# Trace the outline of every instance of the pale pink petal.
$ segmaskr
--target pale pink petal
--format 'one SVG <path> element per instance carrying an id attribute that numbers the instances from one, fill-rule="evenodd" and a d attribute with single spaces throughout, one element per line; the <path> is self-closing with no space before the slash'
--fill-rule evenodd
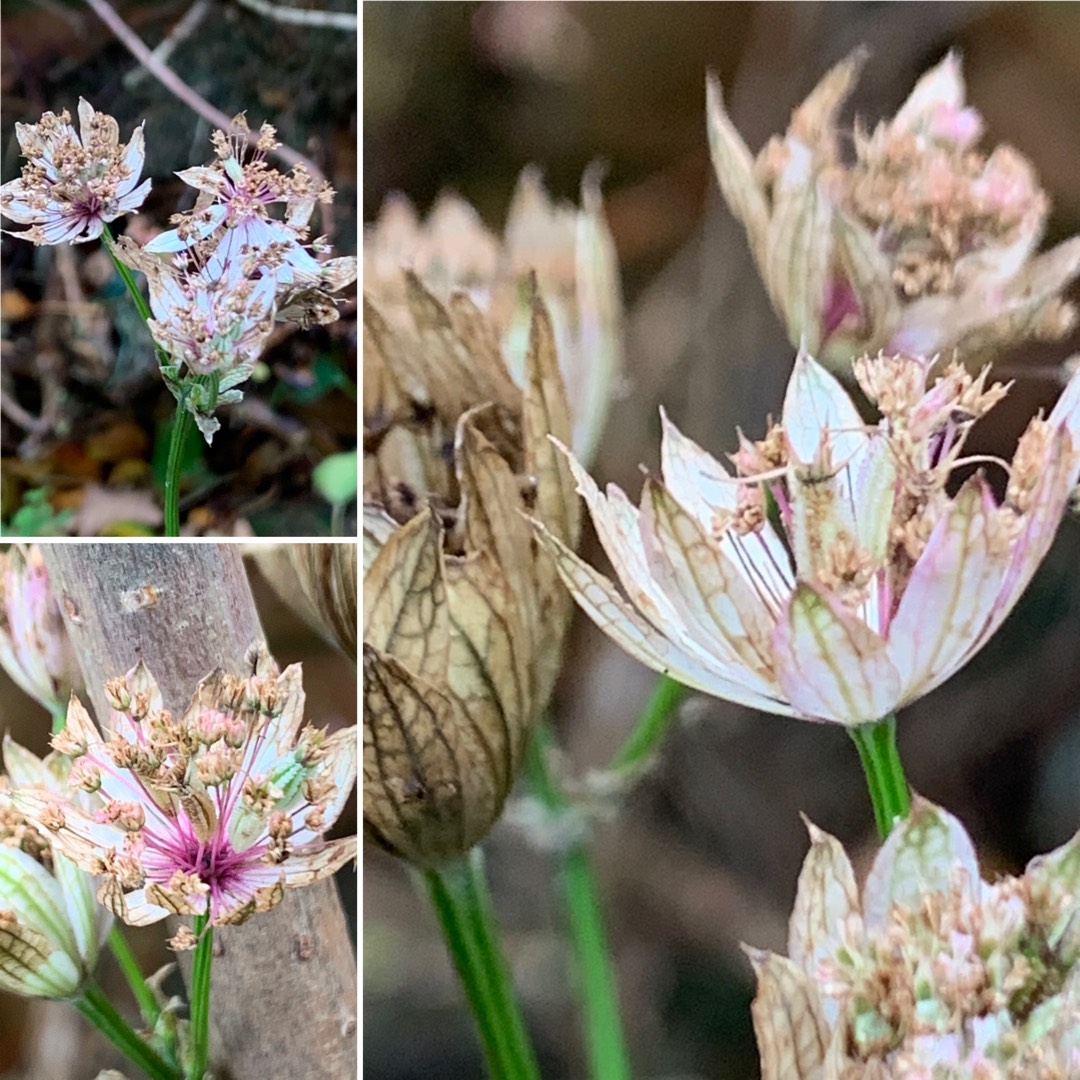
<path id="1" fill-rule="evenodd" d="M 958 868 L 966 872 L 966 885 L 973 900 L 978 894 L 981 881 L 974 846 L 962 824 L 950 814 L 920 797 L 915 797 L 909 816 L 897 824 L 878 853 L 864 886 L 863 911 L 868 937 L 884 932 L 888 925 L 890 909 L 897 903 L 918 910 L 927 892 L 946 892 L 951 888 L 954 871 Z"/>
<path id="2" fill-rule="evenodd" d="M 329 876 L 357 857 L 357 837 L 353 837 L 317 843 L 306 849 L 296 849 L 281 868 L 284 872 L 284 883 L 286 887 L 302 887 Z"/>
<path id="3" fill-rule="evenodd" d="M 135 189 L 118 200 L 117 205 L 117 216 L 130 212 L 140 207 L 151 190 L 153 180 L 147 179 Z"/>
<path id="4" fill-rule="evenodd" d="M 654 626 L 663 627 L 668 634 L 677 633 L 676 627 L 681 625 L 681 618 L 663 589 L 653 580 L 642 541 L 638 511 L 619 488 L 609 484 L 606 498 L 599 490 L 592 478 L 574 457 L 568 453 L 568 460 L 579 491 L 588 506 L 597 534 L 622 586 L 632 601 Z"/>
<path id="5" fill-rule="evenodd" d="M 942 674 L 939 681 L 943 681 L 972 657 L 993 634 L 1012 610 L 1049 550 L 1066 510 L 1071 491 L 1076 481 L 1074 455 L 1068 432 L 1063 426 L 1053 437 L 1045 469 L 1032 496 L 1032 506 L 1025 515 L 1021 532 L 1013 542 L 1010 560 L 990 614 L 977 639 L 961 658 Z"/>
<path id="6" fill-rule="evenodd" d="M 780 715 L 798 715 L 783 702 L 752 693 L 734 680 L 735 672 L 720 672 L 717 661 L 711 661 L 717 667 L 711 667 L 661 634 L 624 599 L 610 582 L 549 533 L 538 521 L 531 523 L 540 541 L 556 560 L 560 576 L 578 603 L 595 624 L 627 652 L 652 670 L 668 675 L 687 686 L 742 704 Z"/>
<path id="7" fill-rule="evenodd" d="M 757 991 L 751 1009 L 761 1060 L 761 1080 L 816 1080 L 822 1076 L 822 1067 L 830 1041 L 829 1032 L 822 1009 L 821 995 L 812 976 L 802 971 L 787 957 L 743 946 L 757 976 Z"/>
<path id="8" fill-rule="evenodd" d="M 779 685 L 795 709 L 808 718 L 834 721 L 850 726 L 874 722 L 891 713 L 899 703 L 900 677 L 889 659 L 887 643 L 825 591 L 811 584 L 799 583 L 784 615 L 778 622 L 774 637 Z"/>
<path id="9" fill-rule="evenodd" d="M 950 511 L 938 521 L 912 573 L 888 633 L 890 655 L 902 677 L 904 700 L 913 700 L 927 692 L 980 638 L 1009 560 L 992 517 L 998 511 L 982 477 L 974 477 L 960 490 Z"/>
<path id="10" fill-rule="evenodd" d="M 652 574 L 679 609 L 704 651 L 721 651 L 722 658 L 736 670 L 740 663 L 745 669 L 737 678 L 753 690 L 771 696 L 779 693 L 771 669 L 771 636 L 773 620 L 765 604 L 723 552 L 702 531 L 697 522 L 671 496 L 661 483 L 650 478 L 643 493 L 642 532 Z"/>
<path id="11" fill-rule="evenodd" d="M 1080 366 L 1077 367 L 1048 417 L 1048 421 L 1053 429 L 1063 424 L 1068 431 L 1071 439 L 1074 457 L 1073 468 L 1080 473 Z M 1079 478 L 1074 471 L 1072 479 L 1074 483 Z"/>
<path id="12" fill-rule="evenodd" d="M 709 534 L 717 521 L 718 511 L 733 512 L 737 507 L 738 485 L 730 476 L 724 465 L 682 434 L 661 408 L 662 429 L 661 460 L 664 483 L 681 506 L 697 519 L 703 531 Z M 770 522 L 765 522 L 759 530 L 741 537 L 729 530 L 725 533 L 722 543 L 747 580 L 768 599 L 775 612 L 794 586 L 789 554 Z"/>
<path id="13" fill-rule="evenodd" d="M 58 829 L 47 829 L 42 822 L 51 819 L 59 803 L 57 796 L 47 791 L 34 789 L 22 789 L 11 792 L 12 801 L 19 810 L 43 829 L 57 848 L 83 870 L 94 872 L 98 867 L 98 862 L 105 851 L 118 847 L 122 844 L 125 834 L 117 827 L 96 822 L 90 815 L 68 803 L 62 805 L 63 823 Z"/>
<path id="14" fill-rule="evenodd" d="M 348 800 L 356 781 L 358 746 L 357 729 L 355 725 L 349 728 L 340 730 L 326 740 L 323 746 L 329 771 L 335 785 L 335 792 L 327 802 L 322 815 L 323 823 L 319 833 L 314 832 L 301 822 L 298 822 L 290 841 L 297 846 L 313 840 L 331 827 L 336 822 Z"/>
<path id="15" fill-rule="evenodd" d="M 116 195 L 122 198 L 128 195 L 138 183 L 142 170 L 145 156 L 144 121 L 135 128 L 125 150 L 124 165 L 129 171 L 129 175 L 116 186 Z M 148 191 L 150 182 L 148 181 L 142 186 Z"/>
<path id="16" fill-rule="evenodd" d="M 783 407 L 783 426 L 793 453 L 799 462 L 809 465 L 816 460 L 823 433 L 828 433 L 828 442 L 831 449 L 832 467 L 838 469 L 852 464 L 866 443 L 865 424 L 844 387 L 831 373 L 811 357 L 804 349 L 800 349 L 788 384 Z"/>
<path id="17" fill-rule="evenodd" d="M 215 166 L 196 166 L 178 171 L 174 174 L 189 186 L 212 195 L 228 195 L 229 189 L 226 180 L 220 169 Z"/>
<path id="18" fill-rule="evenodd" d="M 81 140 L 84 146 L 88 145 L 93 134 L 95 111 L 90 103 L 80 96 L 77 109 L 80 125 Z"/>
<path id="19" fill-rule="evenodd" d="M 168 909 L 159 906 L 147 900 L 145 888 L 141 888 L 123 895 L 123 912 L 120 916 L 127 925 L 136 926 L 147 926 L 158 922 L 172 914 Z"/>
<path id="20" fill-rule="evenodd" d="M 957 110 L 964 108 L 965 90 L 959 55 L 953 49 L 942 60 L 922 75 L 889 125 L 899 131 L 918 131 L 942 108 Z"/>
<path id="21" fill-rule="evenodd" d="M 799 876 L 796 898 L 789 924 L 788 949 L 789 958 L 803 971 L 811 974 L 816 971 L 820 960 L 836 954 L 844 945 L 845 924 L 860 914 L 859 892 L 851 864 L 839 840 L 814 825 L 804 817 L 811 841 L 811 848 L 805 859 Z"/>

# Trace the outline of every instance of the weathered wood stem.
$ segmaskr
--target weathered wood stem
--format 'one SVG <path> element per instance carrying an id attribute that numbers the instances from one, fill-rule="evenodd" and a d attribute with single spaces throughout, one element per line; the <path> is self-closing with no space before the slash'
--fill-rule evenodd
<path id="1" fill-rule="evenodd" d="M 263 635 L 238 546 L 173 543 L 110 544 L 43 544 L 46 564 L 84 674 L 88 696 L 98 717 L 106 715 L 104 680 L 124 673 L 142 658 L 158 680 L 167 707 L 184 709 L 199 679 L 217 666 L 241 673 L 247 648 Z M 290 892 L 278 907 L 239 926 L 217 928 L 212 990 L 212 1063 L 218 1080 L 349 1080 L 356 1075 L 356 971 L 345 918 L 331 880 Z"/>

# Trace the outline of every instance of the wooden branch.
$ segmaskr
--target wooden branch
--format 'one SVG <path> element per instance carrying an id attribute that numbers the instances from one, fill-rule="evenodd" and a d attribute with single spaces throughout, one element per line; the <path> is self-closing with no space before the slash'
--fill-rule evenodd
<path id="1" fill-rule="evenodd" d="M 263 637 L 238 546 L 199 544 L 43 544 L 46 564 L 85 678 L 88 695 L 98 717 L 106 715 L 103 681 L 124 673 L 142 658 L 156 678 L 168 708 L 184 710 L 199 679 L 217 666 L 241 673 L 247 648 Z M 280 906 L 239 926 L 216 929 L 212 992 L 212 1058 L 218 1080 L 349 1080 L 356 1075 L 356 969 L 344 917 L 332 880 L 288 892 Z M 139 607 L 139 597 L 154 602 Z"/>

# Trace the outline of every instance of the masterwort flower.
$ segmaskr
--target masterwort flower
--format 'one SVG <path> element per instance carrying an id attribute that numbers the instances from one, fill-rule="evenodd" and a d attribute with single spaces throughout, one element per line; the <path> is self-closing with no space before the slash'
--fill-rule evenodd
<path id="1" fill-rule="evenodd" d="M 171 265 L 124 237 L 117 242 L 118 258 L 147 276 L 153 318 L 147 321 L 153 338 L 168 359 L 160 368 L 167 385 L 182 407 L 191 413 L 208 444 L 221 425 L 215 413 L 219 406 L 239 402 L 244 394 L 238 387 L 251 376 L 274 325 L 277 285 L 272 276 L 253 277 L 246 259 L 237 246 L 224 244 L 211 253 L 193 251 L 180 265 Z"/>
<path id="2" fill-rule="evenodd" d="M 80 681 L 78 665 L 65 627 L 57 598 L 50 589 L 48 576 L 40 550 L 35 546 L 14 545 L 0 556 L 0 664 L 19 687 L 49 710 L 54 712 L 65 703 L 71 691 Z"/>
<path id="3" fill-rule="evenodd" d="M 31 228 L 11 233 L 41 246 L 98 239 L 107 223 L 138 208 L 150 190 L 151 180 L 139 184 L 145 153 L 142 123 L 133 132 L 129 144 L 120 145 L 118 122 L 111 116 L 96 111 L 81 97 L 78 106 L 80 132 L 76 134 L 66 110 L 57 115 L 47 111 L 37 124 L 16 124 L 16 135 L 26 162 L 21 177 L 0 187 L 0 213 Z"/>
<path id="4" fill-rule="evenodd" d="M 961 824 L 944 810 L 917 798 L 910 817 L 898 823 L 876 857 L 860 897 L 851 865 L 838 840 L 810 824 L 811 848 L 804 862 L 789 931 L 788 958 L 748 948 L 759 982 L 752 1013 L 761 1055 L 763 1080 L 925 1080 L 930 1077 L 1011 1080 L 1080 1076 L 1080 832 L 1058 850 L 1032 860 L 1022 877 L 1006 877 L 992 884 L 981 881 L 973 844 Z"/>
<path id="5" fill-rule="evenodd" d="M 446 302 L 454 291 L 464 291 L 490 317 L 508 367 L 515 381 L 523 384 L 532 314 L 528 281 L 535 274 L 553 323 L 561 371 L 573 412 L 572 445 L 578 456 L 590 461 L 598 443 L 623 363 L 623 311 L 616 251 L 603 214 L 599 182 L 595 170 L 587 173 L 582 182 L 580 209 L 551 202 L 536 168 L 528 168 L 522 173 L 508 216 L 502 241 L 488 230 L 470 204 L 450 193 L 440 197 L 422 225 L 408 200 L 397 194 L 388 200 L 374 225 L 366 230 L 364 243 L 365 287 L 387 320 L 406 327 L 410 318 L 401 267 L 410 268 L 440 300 Z"/>
<path id="6" fill-rule="evenodd" d="M 877 355 L 856 361 L 855 376 L 883 415 L 876 425 L 865 424 L 841 384 L 809 355 L 799 353 L 787 390 L 782 418 L 758 444 L 742 438 L 733 475 L 663 418 L 662 477 L 648 477 L 639 511 L 616 486 L 603 494 L 578 462 L 570 460 L 601 540 L 629 598 L 538 525 L 537 532 L 554 556 L 574 597 L 601 628 L 641 662 L 694 688 L 769 712 L 853 726 L 882 719 L 945 681 L 980 649 L 1008 615 L 1049 548 L 1080 472 L 1080 373 L 1073 377 L 1049 417 L 1032 419 L 1009 467 L 1004 501 L 998 504 L 980 471 L 950 494 L 952 471 L 965 463 L 962 452 L 971 425 L 1007 391 L 952 364 L 930 383 L 938 364 L 917 357 Z"/>
<path id="7" fill-rule="evenodd" d="M 984 123 L 977 112 L 966 105 L 959 58 L 952 53 L 922 77 L 896 116 L 868 134 L 857 126 L 852 139 L 837 130 L 837 114 L 847 98 L 866 56 L 861 50 L 834 67 L 794 113 L 785 137 L 774 137 L 754 160 L 723 108 L 719 84 L 711 77 L 708 84 L 708 130 L 713 161 L 724 197 L 747 232 L 753 257 L 793 345 L 802 344 L 829 365 L 845 367 L 861 352 L 957 353 L 965 357 L 987 357 L 1028 337 L 1062 337 L 1073 324 L 1074 310 L 1059 298 L 1063 289 L 1080 271 L 1080 236 L 1035 257 L 1050 203 L 1027 160 L 1011 147 L 1000 145 L 987 156 L 976 148 Z M 855 161 L 846 164 L 840 148 L 853 140 Z"/>
<path id="8" fill-rule="evenodd" d="M 364 625 L 364 827 L 374 842 L 415 863 L 430 865 L 454 858 L 478 842 L 495 822 L 520 767 L 528 735 L 546 704 L 559 669 L 561 645 L 572 607 L 551 563 L 534 545 L 521 511 L 531 512 L 568 546 L 577 543 L 579 513 L 569 469 L 547 436 L 570 437 L 569 409 L 559 372 L 552 321 L 535 291 L 524 389 L 518 389 L 504 364 L 495 328 L 463 292 L 443 305 L 411 274 L 405 284 L 411 330 L 397 330 L 365 298 Z"/>
<path id="9" fill-rule="evenodd" d="M 42 760 L 5 736 L 3 745 L 6 777 L 0 777 L 0 988 L 25 996 L 61 998 L 75 994 L 95 967 L 100 944 L 113 919 L 95 900 L 93 879 L 52 846 L 47 836 L 12 803 L 10 789 L 26 787 L 57 793 L 66 788 L 67 761 L 55 753 Z"/>
<path id="10" fill-rule="evenodd" d="M 266 164 L 266 155 L 279 146 L 272 126 L 264 122 L 254 141 L 243 113 L 234 118 L 234 134 L 216 130 L 211 138 L 218 159 L 211 164 L 182 170 L 176 175 L 200 193 L 193 212 L 174 215 L 175 229 L 162 233 L 147 244 L 144 250 L 151 254 L 174 253 L 192 255 L 199 263 L 244 261 L 248 276 L 272 277 L 278 289 L 277 299 L 283 309 L 296 309 L 285 316 L 304 325 L 332 322 L 338 318 L 334 294 L 356 279 L 356 258 L 347 256 L 320 263 L 314 253 L 329 249 L 322 238 L 306 245 L 307 228 L 316 203 L 330 204 L 335 193 L 325 181 L 317 182 L 301 164 L 286 175 Z M 284 221 L 271 217 L 268 209 L 278 203 L 285 208 Z"/>
<path id="11" fill-rule="evenodd" d="M 279 902 L 285 888 L 303 886 L 328 876 L 356 855 L 356 838 L 327 841 L 321 836 L 338 817 L 356 778 L 356 728 L 329 736 L 303 724 L 304 697 L 298 664 L 280 672 L 263 648 L 258 649 L 254 675 L 244 680 L 218 669 L 201 681 L 188 708 L 179 718 L 164 707 L 157 684 L 143 663 L 105 686 L 111 712 L 101 736 L 78 699 L 72 696 L 65 730 L 53 738 L 54 747 L 74 759 L 69 782 L 73 791 L 96 793 L 101 807 L 92 813 L 50 791 L 21 789 L 13 793 L 15 803 L 49 838 L 55 849 L 102 880 L 97 899 L 127 924 L 151 924 L 171 915 L 206 915 L 215 925 L 239 923 Z M 177 947 L 190 943 L 190 931 L 176 939 Z"/>

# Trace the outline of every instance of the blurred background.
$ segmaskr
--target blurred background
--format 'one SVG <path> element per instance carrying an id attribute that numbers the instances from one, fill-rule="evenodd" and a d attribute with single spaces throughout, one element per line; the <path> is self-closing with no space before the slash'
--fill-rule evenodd
<path id="1" fill-rule="evenodd" d="M 57 1002 L 33 1001 L 0 991 L 0 1080 L 91 1080 L 102 1067 L 125 1069 L 124 1059 L 69 1005 Z M 281 600 L 251 556 L 245 560 L 259 616 L 271 653 L 282 669 L 293 662 L 302 662 L 306 720 L 332 732 L 356 723 L 357 703 L 355 664 L 302 620 L 295 596 L 289 604 Z M 49 751 L 49 711 L 21 691 L 0 668 L 0 731 L 41 756 Z M 148 975 L 175 961 L 175 954 L 166 949 L 164 923 L 142 928 L 124 927 L 124 933 L 138 955 L 143 973 Z M 125 1017 L 132 1018 L 134 1010 L 128 988 L 110 952 L 104 948 L 95 976 Z M 356 872 L 350 864 L 336 876 L 352 932 L 357 908 Z M 346 837 L 357 832 L 355 792 L 329 835 Z M 182 993 L 181 984 L 166 982 L 170 992 Z M 127 1064 L 127 1073 L 133 1080 L 142 1074 Z"/>
<path id="2" fill-rule="evenodd" d="M 161 530 L 161 494 L 174 402 L 157 371 L 151 340 L 106 252 L 96 243 L 41 248 L 5 235 L 0 246 L 2 385 L 0 524 L 15 535 L 134 535 Z M 193 432 L 186 445 L 181 508 L 188 534 L 330 536 L 332 505 L 312 487 L 312 469 L 330 455 L 353 451 L 356 444 L 356 372 L 355 299 L 346 299 L 339 322 L 301 332 L 292 324 L 278 324 L 241 404 L 222 411 L 223 427 L 210 446 Z M 337 193 L 330 218 L 313 218 L 312 228 L 327 233 L 337 255 L 356 254 L 356 32 L 279 22 L 230 0 L 125 0 L 112 7 L 149 49 L 165 49 L 164 63 L 189 86 L 228 117 L 245 111 L 254 130 L 265 120 L 277 127 L 280 141 L 316 163 Z M 18 177 L 21 165 L 14 124 L 37 122 L 44 110 L 75 112 L 80 95 L 119 121 L 121 143 L 145 119 L 146 161 L 143 176 L 155 184 L 140 214 L 112 223 L 143 243 L 167 226 L 171 213 L 190 210 L 196 194 L 172 173 L 213 160 L 210 125 L 146 72 L 89 7 L 74 0 L 4 0 L 0 44 L 0 174 L 4 182 Z M 320 0 L 319 9 L 356 10 L 347 0 Z M 341 534 L 355 535 L 354 516 Z"/>
<path id="3" fill-rule="evenodd" d="M 871 124 L 899 106 L 919 74 L 954 46 L 962 50 L 970 100 L 987 118 L 987 144 L 1010 142 L 1031 158 L 1054 203 L 1046 244 L 1080 231 L 1080 127 L 1080 5 L 899 3 L 394 3 L 364 4 L 363 220 L 372 220 L 389 191 L 404 191 L 424 213 L 442 188 L 457 189 L 499 230 L 521 167 L 537 162 L 556 196 L 576 200 L 582 170 L 597 158 L 607 164 L 606 208 L 621 258 L 628 309 L 628 370 L 593 473 L 638 495 L 640 464 L 657 465 L 661 402 L 681 428 L 715 454 L 735 449 L 735 425 L 760 438 L 767 412 L 778 413 L 793 356 L 752 266 L 742 231 L 722 205 L 708 159 L 704 119 L 704 71 L 717 70 L 736 124 L 755 153 L 832 64 L 861 42 L 873 50 L 850 108 Z M 843 730 L 788 721 L 696 696 L 687 702 L 654 770 L 631 794 L 614 820 L 597 828 L 595 843 L 635 1075 L 650 1079 L 755 1077 L 758 1067 L 749 1014 L 753 978 L 739 942 L 781 951 L 806 839 L 799 812 L 840 837 L 864 867 L 874 848 L 872 816 L 854 749 Z M 1031 856 L 1063 842 L 1080 827 L 1080 521 L 1069 519 L 1020 606 L 973 665 L 900 716 L 899 744 L 913 787 L 958 815 L 976 839 L 987 873 L 1017 872 Z M 399 863 L 369 851 L 364 864 L 364 1075 L 375 1080 L 428 1080 L 480 1076 L 483 1070 L 464 1001 L 429 911 Z M 485 844 L 498 914 L 546 1080 L 586 1076 L 559 903 L 551 895 L 552 862 L 506 819 Z M 553 710 L 573 773 L 606 763 L 644 704 L 655 676 L 608 644 L 579 614 Z M 1054 346 L 1031 346 L 999 361 L 999 377 L 1017 380 L 1011 396 L 975 429 L 971 450 L 1009 455 L 1029 418 L 1061 391 L 1057 365 L 1080 344 L 1077 335 Z M 595 565 L 605 566 L 591 535 L 584 548 Z"/>

